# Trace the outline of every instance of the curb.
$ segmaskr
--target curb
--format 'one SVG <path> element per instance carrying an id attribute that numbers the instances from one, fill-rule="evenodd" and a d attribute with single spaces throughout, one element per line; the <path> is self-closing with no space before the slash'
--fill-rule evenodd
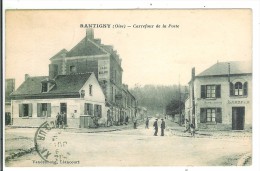
<path id="1" fill-rule="evenodd" d="M 245 154 L 238 160 L 237 165 L 238 166 L 244 166 L 248 160 L 249 159 L 252 157 L 252 153 L 249 153 Z"/>
<path id="2" fill-rule="evenodd" d="M 29 153 L 33 152 L 35 149 L 35 147 L 33 147 L 29 148 L 29 149 L 16 152 L 12 153 L 9 155 L 5 157 L 5 162 L 9 161 L 11 159 L 17 158 Z"/>

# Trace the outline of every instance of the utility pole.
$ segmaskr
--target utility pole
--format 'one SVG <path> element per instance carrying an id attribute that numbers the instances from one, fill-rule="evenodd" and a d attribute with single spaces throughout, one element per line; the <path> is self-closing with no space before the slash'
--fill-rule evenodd
<path id="1" fill-rule="evenodd" d="M 194 91 L 194 87 L 195 73 L 195 69 L 193 66 L 192 71 L 192 122 L 194 126 L 195 129 L 195 102 Z"/>

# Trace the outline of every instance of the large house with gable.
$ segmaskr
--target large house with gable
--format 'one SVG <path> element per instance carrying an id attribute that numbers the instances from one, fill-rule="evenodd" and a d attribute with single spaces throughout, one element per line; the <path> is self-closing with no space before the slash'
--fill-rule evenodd
<path id="1" fill-rule="evenodd" d="M 11 95 L 12 99 L 12 110 L 13 126 L 39 126 L 45 121 L 54 122 L 58 113 L 65 113 L 65 125 L 76 128 L 80 127 L 80 116 L 84 115 L 89 116 L 96 116 L 99 118 L 106 118 L 108 109 L 105 105 L 105 97 L 101 88 L 94 74 L 95 73 L 82 73 L 67 75 L 56 75 L 51 69 L 49 76 L 30 77 L 29 75 L 25 75 L 25 80 L 17 90 Z"/>
<path id="2" fill-rule="evenodd" d="M 50 59 L 51 63 L 49 67 L 50 70 L 53 70 L 59 74 L 65 75 L 69 74 L 90 72 L 94 72 L 95 75 L 98 81 L 101 86 L 106 98 L 106 104 L 110 109 L 107 116 L 114 124 L 118 124 L 125 120 L 127 116 L 130 120 L 136 117 L 137 113 L 137 101 L 135 97 L 128 91 L 128 86 L 122 83 L 122 78 L 123 70 L 121 64 L 122 60 L 117 52 L 112 45 L 108 45 L 102 44 L 101 39 L 94 38 L 94 29 L 86 29 L 86 36 L 76 45 L 69 51 L 63 49 L 55 55 Z"/>
<path id="3" fill-rule="evenodd" d="M 194 123 L 197 129 L 234 130 L 247 130 L 252 128 L 252 66 L 251 62 L 239 61 L 232 61 L 230 62 L 218 62 L 201 73 L 195 76 L 195 70 L 194 72 L 194 76 L 189 83 L 189 96 L 185 102 L 185 118 Z"/>

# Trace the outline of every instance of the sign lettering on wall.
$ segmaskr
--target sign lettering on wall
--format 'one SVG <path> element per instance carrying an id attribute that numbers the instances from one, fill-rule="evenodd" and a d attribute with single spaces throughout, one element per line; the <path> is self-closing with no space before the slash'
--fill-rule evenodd
<path id="1" fill-rule="evenodd" d="M 228 104 L 248 104 L 251 102 L 249 100 L 243 101 L 245 100 L 228 100 Z"/>
<path id="2" fill-rule="evenodd" d="M 109 64 L 109 60 L 99 60 L 98 63 L 98 79 L 100 80 L 105 79 L 109 79 L 109 70 L 110 66 Z"/>

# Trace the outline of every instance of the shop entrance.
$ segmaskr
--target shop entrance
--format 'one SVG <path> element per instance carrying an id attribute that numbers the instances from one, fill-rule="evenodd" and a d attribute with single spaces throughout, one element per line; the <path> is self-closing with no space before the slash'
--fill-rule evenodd
<path id="1" fill-rule="evenodd" d="M 245 107 L 232 107 L 232 130 L 244 130 L 245 114 Z"/>

